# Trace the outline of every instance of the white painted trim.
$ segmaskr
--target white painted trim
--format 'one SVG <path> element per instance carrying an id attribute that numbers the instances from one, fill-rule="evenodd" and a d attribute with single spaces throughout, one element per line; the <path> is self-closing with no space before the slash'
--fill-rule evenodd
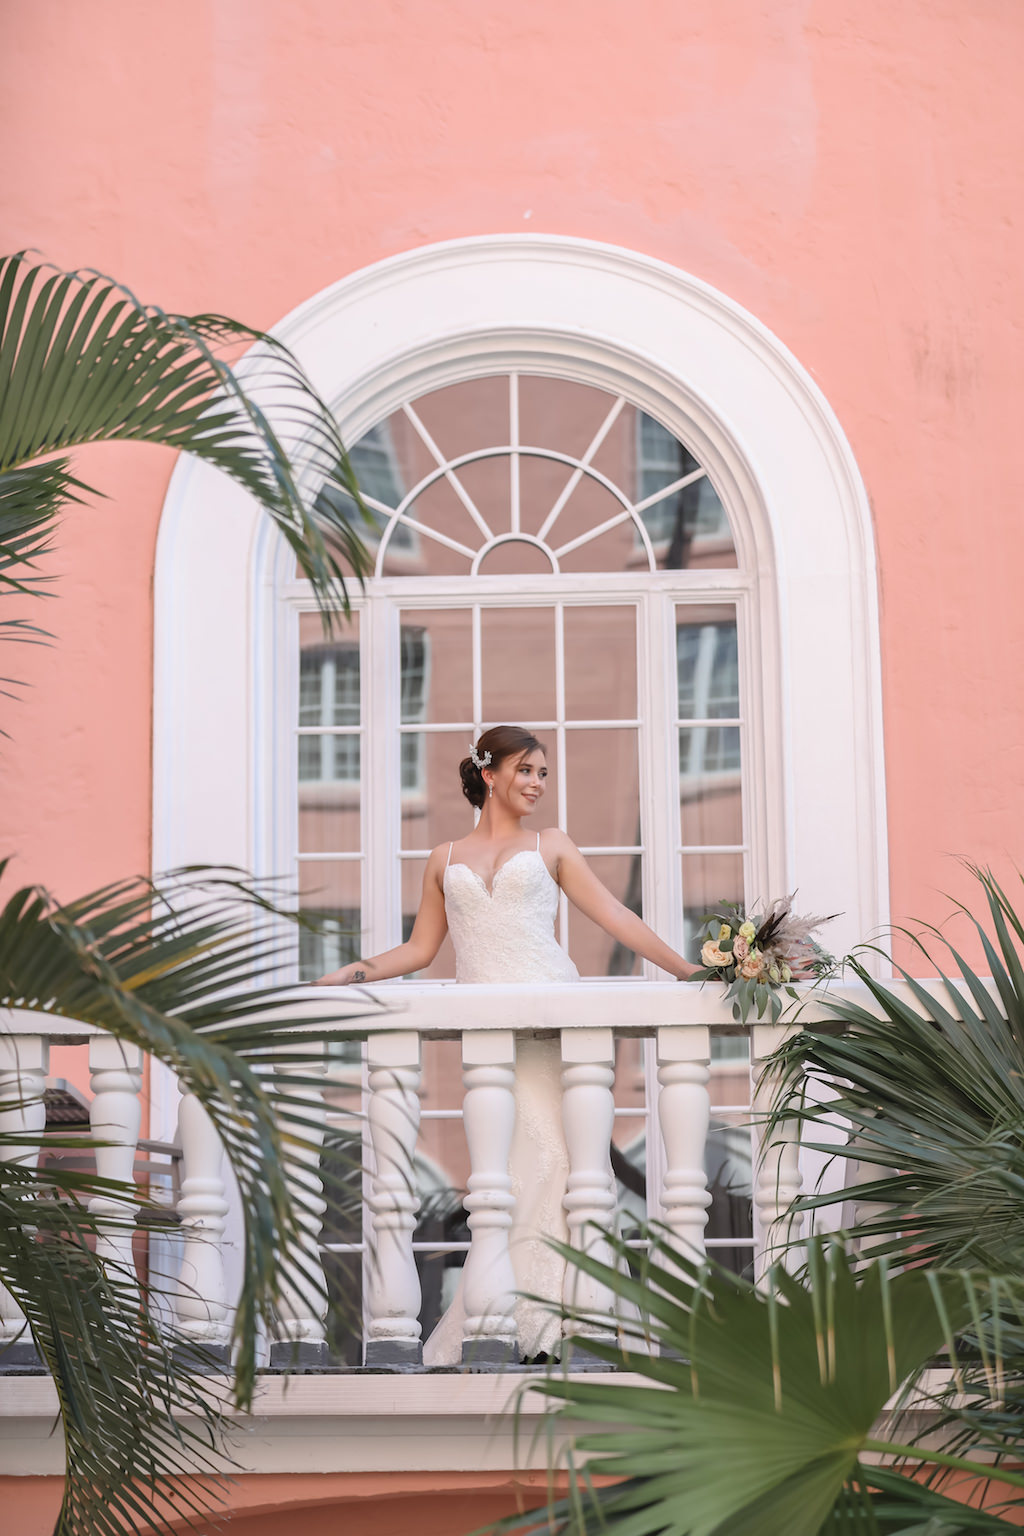
<path id="1" fill-rule="evenodd" d="M 530 1390 L 522 1374 L 468 1373 L 413 1375 L 300 1375 L 262 1378 L 251 1415 L 236 1415 L 240 1435 L 232 1437 L 226 1472 L 314 1474 L 350 1472 L 434 1471 L 443 1472 L 544 1470 L 548 1465 L 549 1443 L 545 1421 L 551 1410 L 551 1399 Z M 50 1378 L 0 1377 L 0 1476 L 61 1475 L 64 1469 L 64 1436 L 54 1426 L 58 1403 Z M 641 1376 L 616 1372 L 613 1379 L 624 1387 L 643 1385 Z M 586 1381 L 609 1381 L 611 1373 L 587 1373 Z M 564 1435 L 554 1435 L 555 1445 L 564 1445 Z"/>
<path id="2" fill-rule="evenodd" d="M 232 1442 L 232 1460 L 225 1472 L 294 1473 L 425 1471 L 525 1471 L 546 1468 L 550 1449 L 545 1422 L 552 1401 L 530 1390 L 523 1375 L 465 1373 L 440 1375 L 343 1375 L 264 1378 L 252 1414 L 237 1418 L 242 1433 Z M 50 1378 L 0 1377 L 0 1476 L 62 1475 L 64 1468 L 64 1437 L 54 1425 L 58 1400 Z M 933 1413 L 938 1395 L 948 1387 L 948 1373 L 933 1369 L 922 1376 L 908 1405 L 920 1413 Z M 614 1380 L 621 1387 L 651 1386 L 645 1377 L 624 1373 L 587 1373 L 586 1382 Z"/>
<path id="3" fill-rule="evenodd" d="M 411 396 L 484 372 L 533 371 L 573 378 L 626 396 L 684 440 L 714 481 L 734 527 L 740 566 L 754 576 L 745 658 L 758 672 L 764 759 L 758 766 L 760 834 L 766 849 L 765 895 L 799 887 L 801 908 L 844 912 L 831 937 L 841 949 L 878 930 L 888 912 L 881 690 L 874 545 L 868 502 L 848 442 L 818 387 L 777 338 L 733 301 L 679 270 L 627 250 L 558 236 L 478 237 L 412 251 L 354 274 L 306 302 L 276 327 L 336 409 L 343 432 L 351 440 Z M 208 467 L 182 460 L 172 478 L 161 523 L 156 572 L 154 867 L 209 861 L 258 867 L 266 853 L 255 794 L 265 769 L 269 656 L 275 654 L 273 587 L 283 571 L 279 550 L 246 495 Z"/>

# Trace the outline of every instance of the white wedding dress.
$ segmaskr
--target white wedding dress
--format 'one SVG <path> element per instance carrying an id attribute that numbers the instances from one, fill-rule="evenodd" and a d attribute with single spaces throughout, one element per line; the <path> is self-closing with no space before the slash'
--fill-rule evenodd
<path id="1" fill-rule="evenodd" d="M 554 937 L 559 891 L 541 855 L 538 847 L 519 851 L 496 870 L 490 891 L 481 876 L 464 864 L 451 861 L 451 846 L 443 878 L 446 915 L 456 954 L 456 981 L 463 983 L 569 982 L 578 979 L 578 971 Z M 544 1239 L 568 1240 L 563 1201 L 569 1168 L 561 1120 L 561 1053 L 559 1040 L 520 1039 L 517 1043 L 514 1131 L 510 1155 L 510 1172 L 515 1203 L 509 1244 L 517 1291 L 561 1301 L 565 1263 Z M 556 1313 L 520 1294 L 515 1309 L 520 1357 L 558 1353 L 561 1321 Z M 461 1364 L 464 1315 L 461 1280 L 455 1298 L 424 1346 L 423 1359 L 426 1366 Z"/>

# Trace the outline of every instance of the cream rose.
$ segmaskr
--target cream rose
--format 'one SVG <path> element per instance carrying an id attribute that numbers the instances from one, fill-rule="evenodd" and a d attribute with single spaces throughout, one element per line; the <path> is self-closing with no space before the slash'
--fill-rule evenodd
<path id="1" fill-rule="evenodd" d="M 749 945 L 748 940 L 739 933 L 734 941 L 733 950 L 733 958 L 738 965 L 746 958 L 749 952 Z"/>
<path id="2" fill-rule="evenodd" d="M 738 930 L 740 935 L 748 944 L 752 944 L 756 936 L 756 930 L 754 924 L 748 920 L 743 923 Z"/>
<path id="3" fill-rule="evenodd" d="M 711 939 L 704 943 L 701 952 L 701 958 L 704 965 L 709 968 L 727 967 L 732 964 L 732 956 L 719 948 Z"/>

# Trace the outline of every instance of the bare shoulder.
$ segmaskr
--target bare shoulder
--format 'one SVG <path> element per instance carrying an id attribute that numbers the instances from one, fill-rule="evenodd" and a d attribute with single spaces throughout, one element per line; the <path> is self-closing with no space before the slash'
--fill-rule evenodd
<path id="1" fill-rule="evenodd" d="M 424 885 L 431 881 L 440 887 L 445 866 L 448 861 L 450 843 L 444 843 L 433 848 L 428 858 L 424 874 Z"/>
<path id="2" fill-rule="evenodd" d="M 540 847 L 547 863 L 555 866 L 567 859 L 581 859 L 579 851 L 571 838 L 558 827 L 543 829 L 540 834 Z"/>

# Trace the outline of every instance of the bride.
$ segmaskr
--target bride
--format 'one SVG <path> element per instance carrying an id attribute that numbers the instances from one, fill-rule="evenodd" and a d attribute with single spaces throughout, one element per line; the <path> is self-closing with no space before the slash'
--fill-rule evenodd
<path id="1" fill-rule="evenodd" d="M 459 766 L 464 795 L 480 813 L 476 826 L 465 838 L 434 849 L 427 863 L 420 906 L 409 939 L 398 947 L 320 978 L 323 985 L 382 981 L 423 969 L 434 959 L 447 932 L 452 933 L 458 983 L 570 982 L 579 978 L 576 968 L 554 937 L 559 889 L 578 909 L 628 949 L 683 980 L 698 970 L 658 937 L 635 913 L 623 906 L 595 876 L 569 836 L 555 828 L 531 834 L 524 825 L 545 791 L 548 772 L 544 749 L 536 737 L 521 727 L 501 725 L 485 731 Z M 516 1122 L 509 1164 L 516 1211 L 509 1240 L 517 1290 L 560 1301 L 565 1262 L 544 1240 L 550 1236 L 565 1242 L 567 1233 L 562 1201 L 569 1173 L 561 1127 L 561 1058 L 558 1040 L 524 1039 L 518 1043 L 515 1092 Z M 523 1359 L 558 1352 L 561 1321 L 550 1309 L 521 1295 L 515 1308 L 520 1352 Z M 424 1347 L 425 1365 L 454 1365 L 461 1361 L 463 1312 L 460 1290 Z"/>

